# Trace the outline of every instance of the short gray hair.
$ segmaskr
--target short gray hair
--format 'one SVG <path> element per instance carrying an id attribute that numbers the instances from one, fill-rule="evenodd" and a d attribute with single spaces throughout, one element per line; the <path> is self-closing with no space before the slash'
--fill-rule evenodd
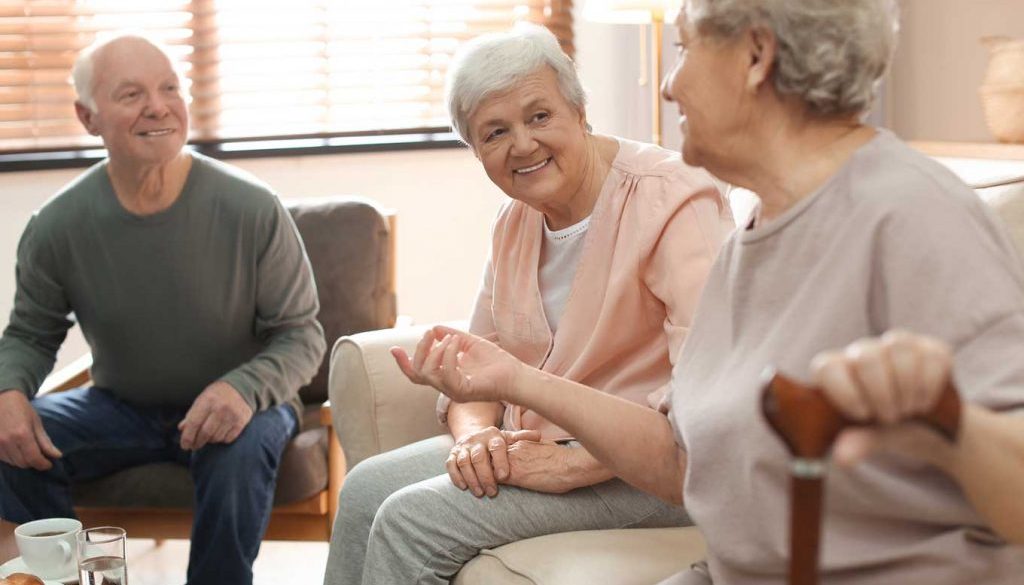
<path id="1" fill-rule="evenodd" d="M 95 57 L 100 51 L 115 42 L 124 39 L 132 39 L 148 43 L 168 57 L 173 67 L 180 77 L 181 73 L 175 61 L 164 44 L 142 33 L 133 31 L 121 31 L 112 33 L 99 35 L 96 40 L 79 53 L 72 67 L 71 78 L 77 96 L 77 100 L 90 110 L 96 112 L 96 102 L 93 94 L 94 88 L 94 79 Z"/>
<path id="2" fill-rule="evenodd" d="M 586 104 L 586 95 L 572 61 L 562 50 L 553 34 L 545 28 L 537 25 L 521 23 L 510 31 L 482 35 L 470 41 L 458 51 L 448 71 L 446 86 L 446 101 L 452 126 L 466 144 L 472 145 L 467 120 L 486 97 L 507 90 L 526 77 L 547 66 L 552 68 L 556 74 L 561 95 L 575 108 L 582 110 Z"/>
<path id="3" fill-rule="evenodd" d="M 778 93 L 798 96 L 809 106 L 812 112 L 823 115 L 860 113 L 868 110 L 874 101 L 879 83 L 888 67 L 895 49 L 899 26 L 899 9 L 896 0 L 707 0 L 685 0 L 686 17 L 702 35 L 730 39 L 753 27 L 764 27 L 774 32 L 778 46 L 773 82 Z"/>

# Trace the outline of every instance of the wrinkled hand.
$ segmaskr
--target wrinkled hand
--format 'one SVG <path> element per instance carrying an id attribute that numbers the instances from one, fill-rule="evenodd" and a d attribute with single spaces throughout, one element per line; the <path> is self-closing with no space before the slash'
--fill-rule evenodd
<path id="1" fill-rule="evenodd" d="M 178 427 L 181 432 L 180 446 L 183 450 L 197 451 L 209 443 L 232 443 L 243 431 L 253 416 L 253 410 L 234 387 L 223 381 L 216 381 L 205 388 L 193 403 Z"/>
<path id="2" fill-rule="evenodd" d="M 540 492 L 556 494 L 566 493 L 577 487 L 570 476 L 570 458 L 584 450 L 565 447 L 549 441 L 521 440 L 510 445 L 508 449 L 508 457 L 511 471 L 509 479 L 502 483 Z"/>
<path id="3" fill-rule="evenodd" d="M 880 426 L 852 428 L 841 433 L 833 447 L 833 456 L 839 464 L 853 465 L 877 450 L 893 451 L 934 462 L 948 450 L 948 446 L 936 433 L 922 425 L 903 425 L 899 423 L 927 413 L 935 406 L 950 377 L 953 359 L 950 348 L 939 340 L 894 329 L 879 338 L 862 339 L 841 350 L 823 352 L 814 358 L 811 367 L 815 383 L 821 387 L 832 404 L 845 416 L 856 421 L 877 422 Z"/>
<path id="4" fill-rule="evenodd" d="M 469 489 L 476 497 L 488 496 L 493 498 L 498 492 L 498 485 L 509 477 L 510 465 L 507 453 L 508 446 L 522 440 L 540 440 L 540 431 L 503 431 L 491 426 L 460 437 L 452 448 L 445 464 L 453 484 L 463 490 Z"/>
<path id="5" fill-rule="evenodd" d="M 391 347 L 391 352 L 403 373 L 414 383 L 431 386 L 457 402 L 496 402 L 507 398 L 523 365 L 520 361 L 493 343 L 477 336 L 442 326 L 436 326 L 426 332 L 418 344 L 411 360 L 403 348 Z"/>
<path id="6" fill-rule="evenodd" d="M 19 468 L 32 468 L 42 471 L 52 468 L 52 463 L 48 458 L 58 459 L 63 455 L 53 444 L 44 429 L 39 417 L 24 394 L 17 390 L 8 390 L 0 393 L 0 461 Z"/>

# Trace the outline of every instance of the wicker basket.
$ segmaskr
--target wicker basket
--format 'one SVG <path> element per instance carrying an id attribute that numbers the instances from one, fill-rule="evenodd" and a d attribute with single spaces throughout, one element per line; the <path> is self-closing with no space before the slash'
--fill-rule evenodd
<path id="1" fill-rule="evenodd" d="M 982 86 L 979 91 L 987 124 L 991 132 L 1000 142 L 1015 143 L 1024 143 L 1024 84 L 1018 85 Z"/>
<path id="2" fill-rule="evenodd" d="M 980 40 L 990 51 L 990 58 L 983 85 L 991 87 L 1002 86 L 1024 86 L 1024 39 L 1015 39 L 1007 37 L 986 37 Z"/>

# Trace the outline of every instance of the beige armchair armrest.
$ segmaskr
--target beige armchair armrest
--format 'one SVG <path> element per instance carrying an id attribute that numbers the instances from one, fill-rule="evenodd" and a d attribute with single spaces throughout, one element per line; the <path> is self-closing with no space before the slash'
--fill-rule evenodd
<path id="1" fill-rule="evenodd" d="M 446 432 L 447 428 L 436 420 L 435 407 L 438 392 L 431 388 L 412 384 L 400 371 L 389 351 L 391 346 L 401 346 L 411 353 L 428 326 L 394 328 L 362 333 L 340 338 L 332 350 L 329 381 L 329 393 L 334 426 L 345 454 L 348 469 L 370 456 Z"/>

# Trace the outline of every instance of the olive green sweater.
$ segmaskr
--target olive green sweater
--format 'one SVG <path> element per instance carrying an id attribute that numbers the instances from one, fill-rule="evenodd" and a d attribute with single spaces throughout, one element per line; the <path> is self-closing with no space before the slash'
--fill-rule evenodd
<path id="1" fill-rule="evenodd" d="M 318 302 L 310 266 L 292 219 L 272 190 L 234 168 L 197 154 L 180 197 L 166 210 L 149 216 L 133 216 L 118 203 L 103 162 L 91 168 L 38 210 L 30 220 L 18 246 L 16 302 L 0 343 L 0 389 L 17 389 L 32 397 L 53 366 L 56 352 L 76 319 L 93 353 L 92 381 L 134 405 L 188 406 L 207 385 L 219 379 L 232 384 L 256 411 L 287 402 L 298 408 L 297 390 L 315 375 L 326 347 L 317 317 Z"/>

